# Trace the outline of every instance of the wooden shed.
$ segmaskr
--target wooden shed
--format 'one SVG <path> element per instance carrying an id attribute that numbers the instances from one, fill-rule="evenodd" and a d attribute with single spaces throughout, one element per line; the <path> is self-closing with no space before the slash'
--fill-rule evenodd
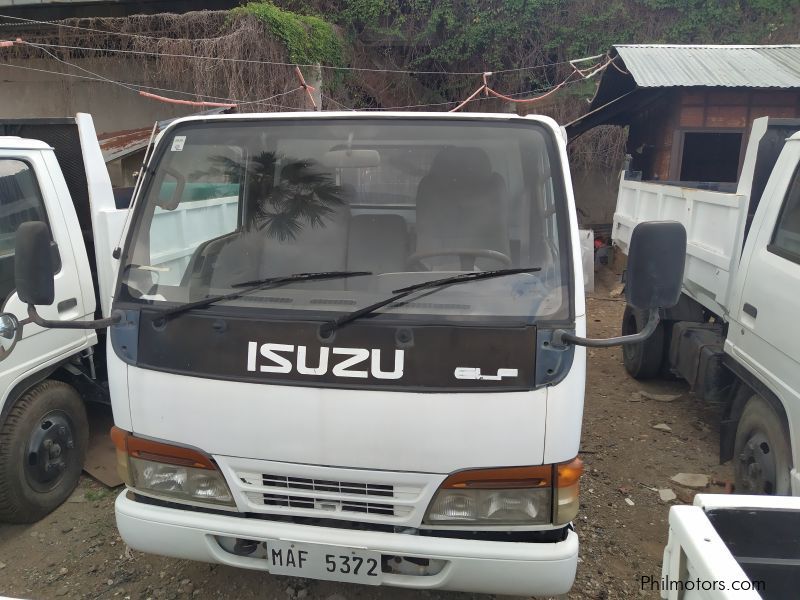
<path id="1" fill-rule="evenodd" d="M 615 62 L 604 72 L 588 114 L 567 125 L 567 133 L 572 138 L 599 124 L 615 124 L 629 127 L 627 152 L 631 157 L 630 171 L 641 172 L 641 179 L 680 182 L 712 182 L 723 188 L 738 180 L 752 120 L 761 116 L 800 117 L 800 45 L 780 46 L 688 46 L 666 45 L 617 45 L 609 53 Z"/>

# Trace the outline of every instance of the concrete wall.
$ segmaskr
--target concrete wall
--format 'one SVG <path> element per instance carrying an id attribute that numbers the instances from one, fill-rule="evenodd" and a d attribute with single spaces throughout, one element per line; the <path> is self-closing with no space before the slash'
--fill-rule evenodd
<path id="1" fill-rule="evenodd" d="M 63 117 L 72 116 L 77 112 L 86 112 L 92 114 L 98 133 L 149 127 L 154 121 L 192 114 L 199 108 L 172 105 L 141 97 L 135 92 L 110 83 L 9 67 L 17 65 L 32 68 L 91 76 L 78 70 L 59 63 L 53 59 L 3 60 L 0 54 L 0 118 Z M 114 58 L 99 60 L 75 60 L 71 62 L 110 79 L 153 85 L 144 79 L 141 67 L 141 59 Z M 179 89 L 178 85 L 162 84 L 158 87 Z M 166 96 L 188 99 L 192 98 L 164 92 Z"/>

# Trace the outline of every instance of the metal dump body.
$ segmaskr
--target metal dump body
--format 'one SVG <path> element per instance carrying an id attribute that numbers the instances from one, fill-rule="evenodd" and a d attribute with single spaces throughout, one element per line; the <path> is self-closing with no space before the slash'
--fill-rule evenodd
<path id="1" fill-rule="evenodd" d="M 672 506 L 669 515 L 669 538 L 664 554 L 661 580 L 652 585 L 664 600 L 780 600 L 795 596 L 800 578 L 800 537 L 797 527 L 800 522 L 800 499 L 788 497 L 698 494 L 692 506 Z"/>
<path id="2" fill-rule="evenodd" d="M 684 293 L 721 317 L 728 315 L 731 289 L 749 227 L 772 169 L 787 137 L 800 128 L 800 120 L 764 118 L 754 120 L 740 177 L 735 192 L 716 191 L 660 182 L 646 182 L 627 179 L 625 173 L 621 175 L 616 209 L 613 220 L 612 238 L 615 244 L 626 256 L 632 231 L 637 224 L 646 221 L 674 220 L 683 224 L 687 232 L 687 250 L 683 288 Z"/>
<path id="3" fill-rule="evenodd" d="M 684 279 L 684 292 L 717 314 L 725 314 L 733 274 L 736 270 L 741 252 L 747 214 L 748 196 L 734 193 L 716 192 L 656 183 L 625 180 L 623 175 L 621 179 L 613 226 L 613 240 L 626 255 L 632 231 L 637 224 L 646 221 L 674 220 L 683 224 L 687 232 L 687 250 Z"/>

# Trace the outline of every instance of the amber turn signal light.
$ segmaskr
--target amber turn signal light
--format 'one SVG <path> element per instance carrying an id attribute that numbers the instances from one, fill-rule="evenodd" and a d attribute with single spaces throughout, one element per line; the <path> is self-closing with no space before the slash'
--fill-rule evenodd
<path id="1" fill-rule="evenodd" d="M 196 450 L 137 437 L 115 426 L 111 428 L 110 436 L 117 450 L 127 456 L 169 464 L 211 470 L 216 470 L 215 464 L 206 455 Z"/>
<path id="2" fill-rule="evenodd" d="M 526 489 L 546 487 L 550 487 L 553 477 L 553 465 L 542 465 L 530 467 L 513 467 L 478 469 L 456 472 L 447 477 L 440 488 L 481 489 Z"/>

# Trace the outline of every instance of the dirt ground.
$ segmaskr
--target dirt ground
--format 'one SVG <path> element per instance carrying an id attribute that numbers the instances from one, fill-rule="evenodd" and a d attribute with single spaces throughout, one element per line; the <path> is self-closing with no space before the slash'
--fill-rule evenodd
<path id="1" fill-rule="evenodd" d="M 582 480 L 582 503 L 576 525 L 581 544 L 577 578 L 568 598 L 597 600 L 623 598 L 658 597 L 658 593 L 641 589 L 640 577 L 660 578 L 662 551 L 667 538 L 669 505 L 691 502 L 694 492 L 669 481 L 678 472 L 707 474 L 715 481 L 731 480 L 731 467 L 717 465 L 718 434 L 716 409 L 698 402 L 679 381 L 653 381 L 643 385 L 629 378 L 623 369 L 620 349 L 590 350 L 582 445 L 586 470 Z M 276 600 L 326 600 L 397 599 L 488 600 L 492 596 L 431 592 L 420 592 L 293 579 L 256 572 L 152 556 L 130 551 L 117 535 L 113 512 L 115 492 L 85 476 L 70 501 L 40 522 L 29 526 L 0 525 L 0 594 L 17 598 L 146 599 L 224 598 Z M 616 274 L 609 271 L 599 274 L 598 288 L 587 298 L 589 335 L 604 337 L 617 334 L 624 303 L 608 291 L 615 286 Z M 661 501 L 657 490 L 669 487 L 678 497 L 670 502 Z M 713 483 L 706 491 L 723 492 L 723 488 Z"/>

